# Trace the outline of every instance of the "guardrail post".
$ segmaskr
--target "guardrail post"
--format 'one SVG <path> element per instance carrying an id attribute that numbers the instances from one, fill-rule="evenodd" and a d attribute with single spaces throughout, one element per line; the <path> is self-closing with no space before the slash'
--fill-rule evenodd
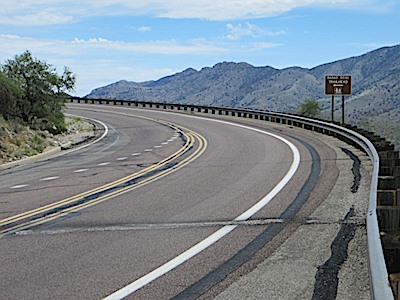
<path id="1" fill-rule="evenodd" d="M 380 138 L 374 137 L 378 147 L 382 150 L 378 152 L 380 159 L 380 167 L 378 180 L 377 199 L 377 212 L 379 219 L 379 228 L 382 233 L 382 245 L 384 250 L 389 277 L 392 289 L 396 299 L 400 299 L 400 266 L 398 262 L 400 261 L 400 165 L 399 152 L 393 150 L 392 146 Z"/>
<path id="2" fill-rule="evenodd" d="M 390 280 L 390 281 L 395 298 L 396 299 L 400 299 L 400 273 L 395 273 L 397 274 L 392 274 L 389 276 Z"/>

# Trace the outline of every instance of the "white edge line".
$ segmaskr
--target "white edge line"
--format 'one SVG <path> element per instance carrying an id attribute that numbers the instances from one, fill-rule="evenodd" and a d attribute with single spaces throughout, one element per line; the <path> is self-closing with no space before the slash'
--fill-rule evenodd
<path id="1" fill-rule="evenodd" d="M 207 248 L 229 233 L 237 227 L 237 225 L 229 225 L 223 227 L 200 242 L 171 260 L 149 273 L 103 299 L 106 300 L 117 300 L 122 299 L 148 284 L 158 278 L 167 273 Z M 216 120 L 200 117 L 188 116 L 186 117 L 198 118 L 239 127 L 247 129 L 271 136 L 283 142 L 289 146 L 293 155 L 293 161 L 287 173 L 275 187 L 266 196 L 253 206 L 236 218 L 235 221 L 246 220 L 256 213 L 271 201 L 283 188 L 290 180 L 298 169 L 300 162 L 300 154 L 296 146 L 286 139 L 275 134 L 247 126 L 242 125 L 220 120 Z"/>
<path id="2" fill-rule="evenodd" d="M 64 114 L 68 116 L 69 116 L 82 118 L 88 120 L 90 120 L 96 122 L 100 124 L 104 127 L 104 133 L 97 139 L 89 143 L 82 146 L 68 151 L 63 154 L 60 155 L 62 155 L 80 150 L 90 146 L 100 141 L 108 135 L 109 130 L 107 125 L 101 121 L 94 119 L 81 116 L 77 115 L 69 114 Z"/>
<path id="3" fill-rule="evenodd" d="M 225 226 L 214 233 L 173 259 L 156 269 L 123 288 L 115 292 L 104 299 L 105 300 L 113 300 L 122 299 L 138 290 L 139 289 L 144 286 L 158 278 L 167 273 L 191 258 L 210 246 L 226 235 L 238 226 L 236 225 L 228 225 L 230 226 Z"/>

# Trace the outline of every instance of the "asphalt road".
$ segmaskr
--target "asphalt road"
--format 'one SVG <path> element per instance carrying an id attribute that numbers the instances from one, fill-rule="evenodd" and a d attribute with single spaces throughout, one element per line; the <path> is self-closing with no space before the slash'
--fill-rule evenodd
<path id="1" fill-rule="evenodd" d="M 244 273 L 253 269 L 257 264 L 257 252 L 267 257 L 299 226 L 286 220 L 301 220 L 309 216 L 333 187 L 338 172 L 334 162 L 335 154 L 326 144 L 311 135 L 289 127 L 251 121 L 240 126 L 230 124 L 235 118 L 226 118 L 224 123 L 188 114 L 178 114 L 109 106 L 69 105 L 68 112 L 100 120 L 108 126 L 109 132 L 104 139 L 88 147 L 48 160 L 0 172 L 0 254 L 0 299 L 101 299 L 111 295 L 110 300 L 120 290 L 131 299 L 148 299 L 195 298 L 210 293 L 217 294 L 227 286 L 224 277 L 245 264 Z M 262 199 L 269 203 L 248 211 Z M 309 197 L 312 192 L 319 197 Z M 235 276 L 229 278 L 230 282 L 235 280 Z M 296 150 L 300 159 L 296 161 Z"/>

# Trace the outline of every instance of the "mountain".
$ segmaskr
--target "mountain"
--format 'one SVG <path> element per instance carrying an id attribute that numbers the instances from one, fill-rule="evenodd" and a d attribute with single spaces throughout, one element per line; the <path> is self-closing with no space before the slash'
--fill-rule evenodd
<path id="1" fill-rule="evenodd" d="M 324 75 L 352 75 L 352 95 L 346 97 L 346 121 L 376 127 L 383 127 L 384 123 L 397 124 L 400 119 L 400 45 L 378 49 L 359 56 L 349 58 L 321 65 L 311 69 L 296 67 L 277 69 L 268 66 L 262 67 L 255 67 L 246 63 L 223 62 L 210 67 L 204 67 L 200 71 L 190 68 L 176 74 L 162 78 L 156 81 L 136 82 L 120 81 L 94 90 L 86 97 L 91 98 L 102 98 L 205 105 L 227 107 L 263 109 L 272 111 L 296 113 L 299 106 L 305 99 L 319 100 L 323 109 L 323 116 L 329 119 L 331 107 L 331 96 L 324 95 Z M 339 120 L 341 111 L 341 97 L 336 97 L 335 109 Z"/>

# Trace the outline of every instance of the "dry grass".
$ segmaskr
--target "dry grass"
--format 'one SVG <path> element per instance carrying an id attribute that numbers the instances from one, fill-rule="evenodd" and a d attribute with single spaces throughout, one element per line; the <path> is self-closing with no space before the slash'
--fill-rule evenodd
<path id="1" fill-rule="evenodd" d="M 11 120 L 6 122 L 0 115 L 0 164 L 2 164 L 38 154 L 50 148 L 62 145 L 69 141 L 74 142 L 93 136 L 93 125 L 78 118 L 65 119 L 68 128 L 67 133 L 54 136 L 50 133 L 46 131 L 37 131 Z"/>

